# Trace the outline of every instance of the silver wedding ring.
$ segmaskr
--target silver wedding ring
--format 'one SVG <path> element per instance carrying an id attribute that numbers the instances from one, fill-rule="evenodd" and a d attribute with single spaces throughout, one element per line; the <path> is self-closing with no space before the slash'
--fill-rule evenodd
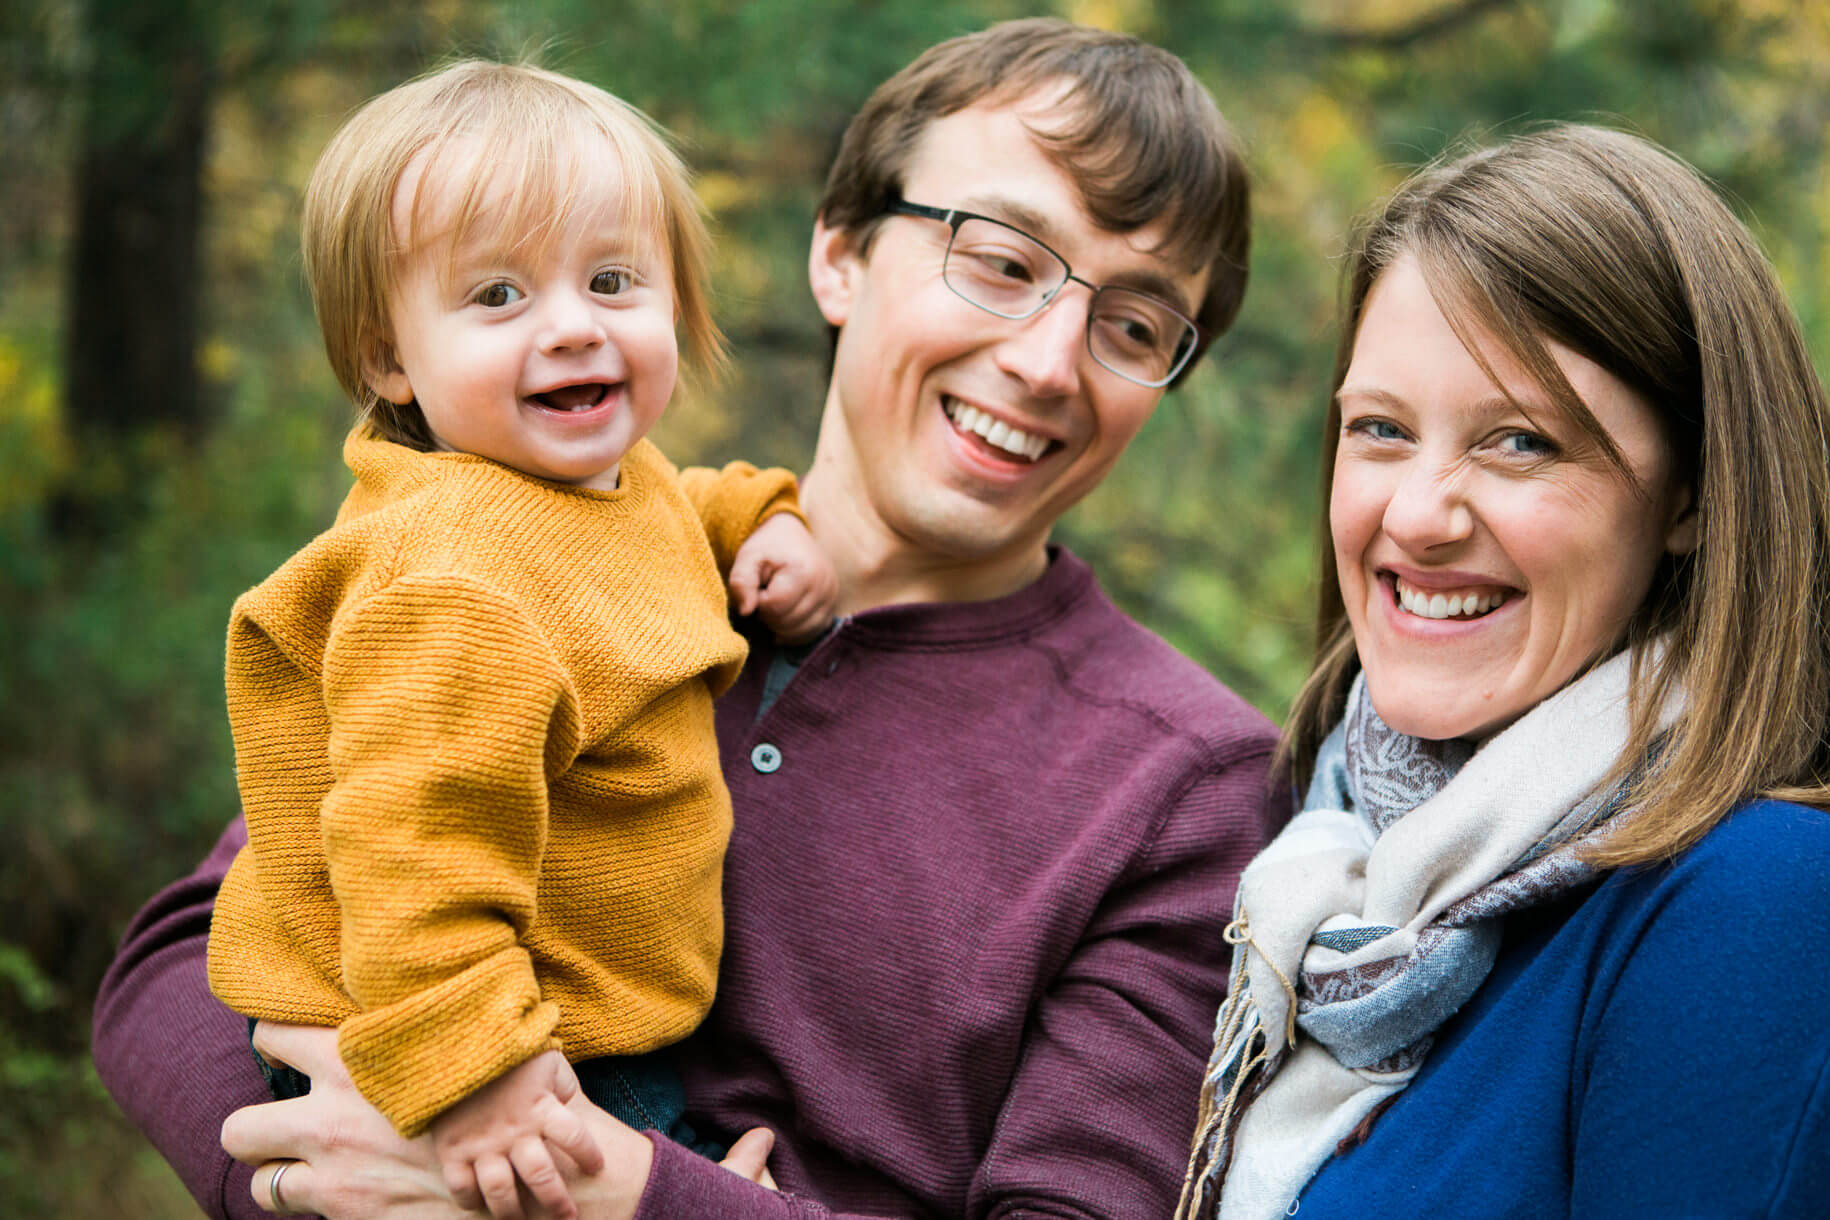
<path id="1" fill-rule="evenodd" d="M 284 1202 L 281 1193 L 281 1180 L 286 1171 L 299 1161 L 295 1160 L 285 1160 L 280 1162 L 269 1183 L 269 1193 L 273 1211 L 277 1214 L 284 1215 L 291 1214 Z"/>

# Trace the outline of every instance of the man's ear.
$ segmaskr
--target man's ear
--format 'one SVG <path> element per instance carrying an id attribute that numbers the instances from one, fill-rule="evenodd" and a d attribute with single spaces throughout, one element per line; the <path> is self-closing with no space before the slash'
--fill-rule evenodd
<path id="1" fill-rule="evenodd" d="M 823 219 L 816 220 L 809 256 L 809 279 L 813 296 L 825 320 L 834 327 L 843 326 L 849 317 L 864 268 L 864 259 L 852 234 L 846 230 L 829 227 Z"/>
<path id="2" fill-rule="evenodd" d="M 372 338 L 366 343 L 362 363 L 362 370 L 365 383 L 380 399 L 400 405 L 410 404 L 416 399 L 407 374 L 399 362 L 392 344 L 384 339 Z"/>

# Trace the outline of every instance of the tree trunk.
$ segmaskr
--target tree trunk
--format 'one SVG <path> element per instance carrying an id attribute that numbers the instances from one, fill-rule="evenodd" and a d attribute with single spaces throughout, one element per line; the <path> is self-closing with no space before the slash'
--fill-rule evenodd
<path id="1" fill-rule="evenodd" d="M 210 0 L 149 5 L 140 0 L 91 0 L 87 10 L 91 66 L 85 88 L 76 184 L 76 224 L 69 250 L 63 403 L 66 425 L 80 460 L 54 511 L 62 533 L 92 533 L 133 514 L 136 457 L 145 439 L 158 431 L 195 435 L 205 416 L 197 366 L 202 279 L 199 254 L 213 69 Z"/>

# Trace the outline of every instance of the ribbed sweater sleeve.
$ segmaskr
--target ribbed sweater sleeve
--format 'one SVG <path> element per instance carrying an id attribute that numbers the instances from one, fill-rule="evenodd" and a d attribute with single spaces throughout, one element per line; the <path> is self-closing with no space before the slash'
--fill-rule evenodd
<path id="1" fill-rule="evenodd" d="M 247 1020 L 210 997 L 206 980 L 206 941 L 218 887 L 247 834 L 240 818 L 232 821 L 209 856 L 192 873 L 157 893 L 127 926 L 119 952 L 102 981 L 95 1004 L 91 1046 L 98 1077 L 124 1113 L 161 1154 L 211 1220 L 265 1220 L 250 1194 L 251 1167 L 234 1162 L 221 1147 L 219 1133 L 225 1117 L 235 1109 L 272 1100 L 249 1048 Z"/>
<path id="2" fill-rule="evenodd" d="M 703 523 L 720 573 L 728 574 L 743 543 L 762 521 L 780 512 L 789 512 L 804 521 L 799 509 L 796 479 L 791 472 L 780 468 L 760 469 L 749 463 L 737 460 L 721 468 L 689 467 L 680 472 L 680 482 Z"/>
<path id="3" fill-rule="evenodd" d="M 565 770 L 578 746 L 575 701 L 566 676 L 516 605 L 472 578 L 415 577 L 398 580 L 354 605 L 335 623 L 325 655 L 324 689 L 330 726 L 329 755 L 335 781 L 321 808 L 325 855 L 340 910 L 343 982 L 362 1011 L 340 1027 L 340 1051 L 358 1087 L 406 1136 L 417 1134 L 439 1113 L 511 1067 L 550 1046 L 558 1009 L 542 1000 L 529 955 L 520 942 L 534 915 L 539 866 L 546 836 L 548 776 Z"/>

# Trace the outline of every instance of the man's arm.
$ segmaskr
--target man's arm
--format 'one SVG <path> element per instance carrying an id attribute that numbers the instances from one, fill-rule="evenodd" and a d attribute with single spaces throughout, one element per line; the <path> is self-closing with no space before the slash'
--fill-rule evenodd
<path id="1" fill-rule="evenodd" d="M 102 982 L 95 1009 L 92 1051 L 100 1079 L 124 1112 L 148 1138 L 209 1216 L 248 1220 L 265 1215 L 249 1197 L 252 1168 L 236 1164 L 219 1146 L 221 1122 L 237 1108 L 272 1100 L 249 1049 L 247 1020 L 218 1002 L 208 990 L 206 967 L 207 939 L 216 893 L 234 855 L 246 842 L 246 825 L 237 817 L 196 871 L 156 894 L 129 924 L 120 950 Z"/>
<path id="2" fill-rule="evenodd" d="M 1018 1071 L 1006 1095 L 995 1135 L 972 1188 L 970 1215 L 992 1217 L 1015 1215 L 1113 1219 L 1171 1215 L 1177 1202 L 1193 1132 L 1201 1075 L 1211 1049 L 1215 1016 L 1226 991 L 1231 953 L 1224 939 L 1239 875 L 1289 814 L 1267 783 L 1269 755 L 1258 755 L 1199 778 L 1167 812 L 1147 858 L 1107 896 L 1074 953 L 1032 1015 Z"/>
<path id="3" fill-rule="evenodd" d="M 172 1165 L 206 1211 L 213 1215 L 259 1215 L 247 1199 L 248 1170 L 234 1167 L 218 1146 L 222 1119 L 241 1106 L 271 1100 L 248 1046 L 247 1021 L 211 995 L 207 971 L 207 946 L 217 894 L 237 850 L 246 842 L 246 825 L 238 820 L 196 872 L 155 897 L 133 922 L 98 996 L 92 1047 L 98 1071 L 117 1101 Z M 367 834 L 341 849 L 344 857 L 401 859 L 401 852 L 374 850 L 375 836 L 399 831 L 399 819 L 376 819 L 371 810 L 411 808 L 408 797 L 390 787 L 434 772 L 410 765 L 414 758 L 443 751 L 450 723 L 415 707 L 413 715 L 349 717 L 356 725 L 408 726 L 428 738 L 416 754 L 395 740 L 387 750 L 368 740 L 343 742 L 343 749 L 380 777 L 352 796 L 347 782 L 325 802 L 327 818 L 344 805 L 352 806 L 348 834 L 330 833 L 334 856 L 338 838 Z M 384 662 L 402 665 L 410 647 L 390 638 L 385 647 L 364 649 L 346 639 L 326 671 L 354 671 L 353 687 L 372 685 Z M 421 663 L 412 686 L 392 684 L 435 709 L 464 705 L 461 698 L 434 701 L 440 690 L 476 690 L 474 674 Z M 483 639 L 500 652 L 509 632 L 467 633 L 451 629 L 436 615 L 375 615 L 397 635 L 409 622 L 438 638 Z M 545 733 L 557 719 L 546 706 L 531 718 L 537 740 L 519 754 L 531 757 L 527 789 L 544 805 Z M 468 737 L 494 742 L 492 780 L 518 754 L 500 743 L 505 719 L 499 701 L 477 712 L 488 724 Z M 424 950 L 400 942 L 368 955 L 409 962 L 427 959 Z M 471 842 L 448 827 L 436 844 L 448 853 Z M 492 783 L 479 803 L 507 808 L 508 794 Z M 529 683 L 538 666 L 495 666 Z M 489 649 L 471 647 L 459 658 L 467 664 L 482 664 Z M 434 897 L 449 904 L 466 896 L 449 883 Z M 354 939 L 346 925 L 342 936 L 347 967 Z M 465 792 L 446 778 L 441 792 L 448 798 Z M 449 680 L 435 689 L 427 676 L 433 671 Z M 497 894 L 495 905 L 478 909 L 513 908 Z M 332 679 L 331 703 L 338 703 L 337 682 Z M 351 627 L 344 636 L 363 637 L 365 632 Z M 438 650 L 423 650 L 413 655 L 438 657 Z M 446 877 L 475 875 L 445 870 Z M 530 908 L 533 883 L 525 883 Z M 538 832 L 520 827 L 524 839 Z"/>
<path id="4" fill-rule="evenodd" d="M 1242 764 L 1192 786 L 1158 835 L 1153 865 L 1107 904 L 1031 1023 L 1024 1056 L 973 1189 L 972 1216 L 1121 1217 L 1150 1214 L 1160 1199 L 1173 1201 L 1193 1114 L 1193 1099 L 1224 967 L 1222 950 L 1190 947 L 1219 937 L 1238 870 L 1277 820 L 1274 808 L 1250 823 L 1241 812 L 1261 806 L 1262 766 Z M 245 834 L 237 822 L 197 872 L 157 896 L 135 921 L 101 991 L 94 1051 L 105 1084 L 213 1217 L 259 1218 L 249 1193 L 252 1168 L 235 1165 L 217 1146 L 217 1131 L 231 1110 L 268 1099 L 248 1049 L 244 1023 L 208 995 L 203 965 L 210 907 L 216 887 Z M 658 1140 L 637 1220 L 719 1215 L 734 1220 L 811 1220 L 835 1215 L 814 1200 L 767 1192 L 664 1140 Z M 1217 817 L 1231 827 L 1222 840 L 1211 835 Z"/>

